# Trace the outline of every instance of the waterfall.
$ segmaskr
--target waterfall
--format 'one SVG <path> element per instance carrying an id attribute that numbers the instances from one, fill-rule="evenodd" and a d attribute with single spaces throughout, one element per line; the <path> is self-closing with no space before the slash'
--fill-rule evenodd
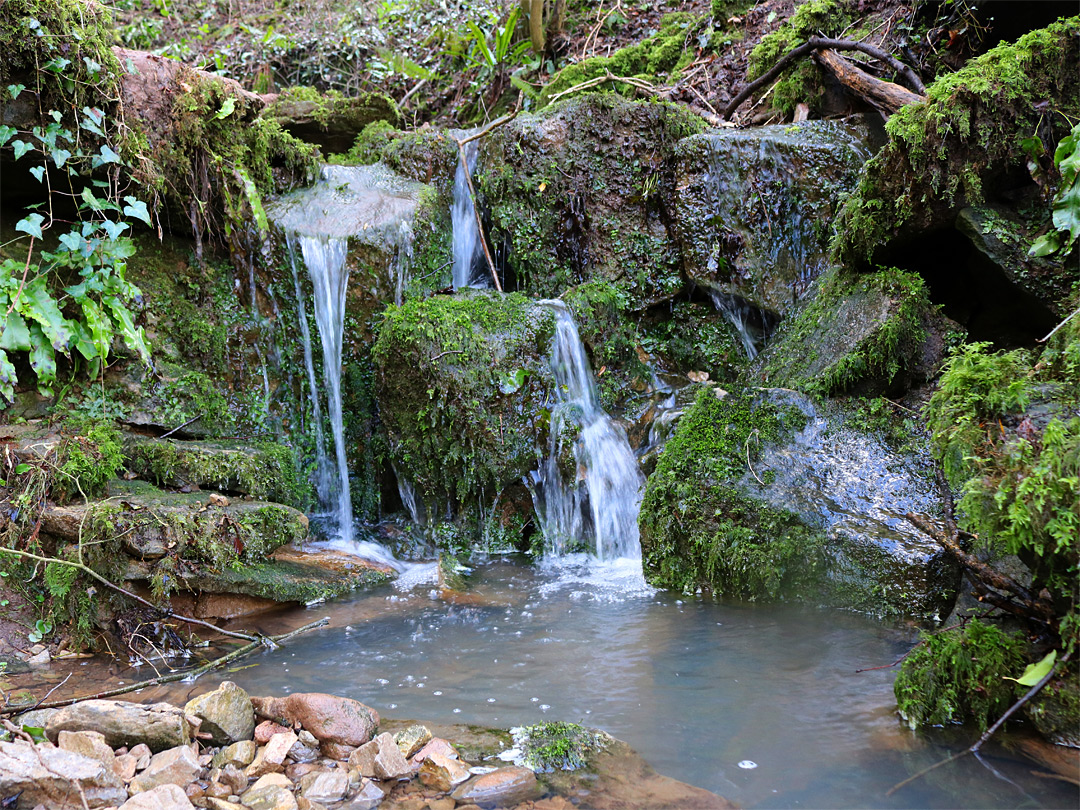
<path id="1" fill-rule="evenodd" d="M 300 310 L 301 333 L 305 344 L 304 354 L 316 425 L 317 480 L 316 487 L 320 502 L 334 527 L 335 538 L 347 544 L 354 540 L 352 508 L 345 445 L 341 386 L 342 354 L 345 302 L 349 272 L 346 260 L 348 239 L 344 237 L 297 235 L 289 234 L 287 244 L 294 263 L 294 277 Z M 311 336 L 299 283 L 299 277 L 295 273 L 295 247 L 297 243 L 313 287 L 315 316 L 322 348 L 323 376 L 334 447 L 333 464 L 326 451 L 311 345 Z"/>
<path id="2" fill-rule="evenodd" d="M 473 141 L 464 146 L 466 159 L 463 163 L 459 158 L 455 175 L 451 213 L 452 225 L 453 287 L 457 289 L 473 286 L 487 286 L 483 275 L 475 273 L 474 269 L 480 250 L 480 235 L 473 202 L 468 186 L 468 181 L 475 169 L 478 152 L 477 142 Z"/>
<path id="3" fill-rule="evenodd" d="M 551 365 L 555 383 L 555 401 L 551 413 L 548 454 L 531 480 L 535 505 L 549 549 L 557 555 L 584 543 L 602 560 L 641 556 L 637 522 L 644 480 L 624 432 L 600 407 L 591 370 L 572 315 L 560 300 L 543 301 L 556 315 L 556 331 Z M 576 428 L 577 434 L 573 449 L 574 480 L 566 481 L 560 464 L 565 433 Z"/>
<path id="4" fill-rule="evenodd" d="M 748 304 L 735 296 L 729 294 L 711 290 L 710 295 L 716 308 L 734 328 L 737 333 L 749 359 L 753 359 L 758 355 L 757 331 L 751 323 L 750 317 L 752 313 Z"/>

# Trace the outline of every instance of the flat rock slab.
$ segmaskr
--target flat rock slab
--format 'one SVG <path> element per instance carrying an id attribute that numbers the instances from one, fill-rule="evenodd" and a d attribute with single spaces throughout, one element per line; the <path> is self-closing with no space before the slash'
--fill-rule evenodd
<path id="1" fill-rule="evenodd" d="M 121 805 L 127 798 L 127 791 L 113 771 L 98 760 L 58 748 L 35 746 L 20 742 L 0 742 L 0 797 L 8 797 L 20 794 L 20 805 L 28 808 L 42 805 L 53 810 L 82 808 L 82 799 L 72 780 L 78 780 L 88 808 L 95 808 Z"/>
<path id="2" fill-rule="evenodd" d="M 97 731 L 103 735 L 106 743 L 114 749 L 123 746 L 131 747 L 143 743 L 152 751 L 157 752 L 190 743 L 190 729 L 181 709 L 164 703 L 145 705 L 109 700 L 88 700 L 61 709 L 49 718 L 45 726 L 45 734 L 52 741 L 56 741 L 60 731 Z"/>
<path id="3" fill-rule="evenodd" d="M 482 808 L 495 807 L 508 807 L 537 797 L 542 792 L 534 772 L 527 768 L 515 766 L 500 768 L 493 772 L 474 777 L 453 791 L 451 797 L 461 804 L 476 804 Z"/>

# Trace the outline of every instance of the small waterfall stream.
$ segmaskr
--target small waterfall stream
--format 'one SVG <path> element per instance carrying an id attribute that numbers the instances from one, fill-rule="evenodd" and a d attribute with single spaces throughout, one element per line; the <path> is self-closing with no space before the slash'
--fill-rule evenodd
<path id="1" fill-rule="evenodd" d="M 485 277 L 474 270 L 481 247 L 479 230 L 472 199 L 468 186 L 468 179 L 475 170 L 478 153 L 477 141 L 472 141 L 464 146 L 466 158 L 464 163 L 459 160 L 455 174 L 451 212 L 453 237 L 452 246 L 453 268 L 453 286 L 455 290 L 473 286 L 486 286 Z"/>
<path id="2" fill-rule="evenodd" d="M 735 296 L 722 292 L 711 290 L 709 294 L 717 311 L 721 313 L 736 331 L 748 358 L 753 360 L 759 352 L 759 338 L 751 322 L 749 305 Z"/>
<path id="3" fill-rule="evenodd" d="M 536 508 L 549 549 L 557 556 L 584 544 L 601 560 L 641 557 L 637 521 L 644 479 L 624 431 L 600 407 L 591 370 L 571 312 L 560 300 L 543 301 L 557 316 L 552 363 L 556 400 L 551 412 L 549 452 L 531 481 Z M 576 474 L 574 480 L 565 481 L 559 458 L 563 455 L 565 433 L 575 427 L 579 430 L 573 451 Z"/>

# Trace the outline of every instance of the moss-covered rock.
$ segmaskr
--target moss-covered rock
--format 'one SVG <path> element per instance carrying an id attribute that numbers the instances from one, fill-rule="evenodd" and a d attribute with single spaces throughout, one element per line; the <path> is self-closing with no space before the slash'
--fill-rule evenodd
<path id="1" fill-rule="evenodd" d="M 300 140 L 318 145 L 327 153 L 339 153 L 348 151 L 361 132 L 372 123 L 381 122 L 394 128 L 402 124 L 401 115 L 392 99 L 382 93 L 363 93 L 351 97 L 332 90 L 323 94 L 311 87 L 293 87 L 283 91 L 261 112 L 261 117 L 275 121 L 289 133 Z"/>
<path id="2" fill-rule="evenodd" d="M 1047 154 L 1071 128 L 1064 118 L 1048 110 L 1080 110 L 1080 17 L 1071 17 L 1025 35 L 1014 44 L 1003 43 L 928 87 L 926 102 L 904 106 L 887 124 L 889 143 L 867 166 L 856 193 L 845 204 L 837 223 L 833 254 L 847 266 L 863 267 L 906 252 L 930 265 L 941 257 L 922 255 L 918 249 L 928 233 L 952 230 L 959 211 L 967 206 L 1002 206 L 1012 211 L 1041 205 L 1048 218 L 1050 206 L 1040 200 L 1057 182 Z M 1059 306 L 1076 276 L 1067 261 L 1057 265 L 1057 272 L 1014 273 L 1017 280 L 1050 307 Z M 954 273 L 955 260 L 943 274 Z"/>
<path id="3" fill-rule="evenodd" d="M 762 380 L 770 385 L 829 395 L 854 392 L 864 395 L 902 392 L 914 381 L 932 377 L 944 355 L 941 341 L 928 339 L 941 331 L 940 318 L 930 303 L 921 277 L 890 268 L 870 274 L 852 275 L 835 269 L 819 279 L 800 311 L 782 325 L 758 361 Z"/>
<path id="4" fill-rule="evenodd" d="M 1041 734 L 1056 744 L 1068 746 L 1074 749 L 1080 747 L 1080 685 L 1075 668 L 1066 671 L 1066 676 L 1054 679 L 1034 698 L 1025 707 L 1026 714 Z"/>
<path id="5" fill-rule="evenodd" d="M 517 294 L 462 293 L 409 302 L 387 310 L 374 351 L 379 408 L 389 434 L 389 452 L 396 468 L 414 487 L 422 502 L 441 512 L 450 503 L 458 509 L 489 506 L 504 488 L 515 482 L 536 464 L 537 437 L 544 433 L 544 409 L 551 383 L 547 368 L 554 325 L 552 311 Z"/>
<path id="6" fill-rule="evenodd" d="M 866 126 L 826 121 L 810 121 L 803 124 L 711 132 L 684 139 L 676 148 L 676 177 L 673 207 L 685 274 L 697 284 L 733 295 L 773 312 L 785 313 L 828 264 L 829 222 L 835 213 L 838 199 L 855 186 L 860 168 L 870 154 Z"/>
<path id="7" fill-rule="evenodd" d="M 507 250 L 507 266 L 518 288 L 552 298 L 567 288 L 595 278 L 623 284 L 631 307 L 637 308 L 673 297 L 684 287 L 679 248 L 669 207 L 675 175 L 671 153 L 678 139 L 703 131 L 703 122 L 683 108 L 663 103 L 627 101 L 617 96 L 593 94 L 560 102 L 534 115 L 521 115 L 482 140 L 477 168 L 479 189 L 489 220 L 489 241 Z"/>

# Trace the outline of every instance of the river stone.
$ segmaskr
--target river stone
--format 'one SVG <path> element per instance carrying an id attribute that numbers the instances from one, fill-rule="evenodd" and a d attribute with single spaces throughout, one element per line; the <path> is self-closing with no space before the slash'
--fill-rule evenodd
<path id="1" fill-rule="evenodd" d="M 292 747 L 297 741 L 296 733 L 289 731 L 274 735 L 265 746 L 259 749 L 253 762 L 246 768 L 245 773 L 250 777 L 259 777 L 269 773 L 278 773 L 284 769 L 284 761 Z"/>
<path id="2" fill-rule="evenodd" d="M 113 766 L 113 770 L 120 778 L 126 782 L 130 781 L 134 776 L 137 770 L 138 759 L 129 753 L 127 753 L 116 757 Z"/>
<path id="3" fill-rule="evenodd" d="M 140 743 L 129 749 L 128 753 L 132 756 L 136 758 L 136 770 L 140 771 L 146 768 L 150 763 L 152 756 L 152 750 L 144 743 Z"/>
<path id="4" fill-rule="evenodd" d="M 107 744 L 114 748 L 145 743 L 154 753 L 190 743 L 190 729 L 182 710 L 165 703 L 143 705 L 111 700 L 89 700 L 61 709 L 49 719 L 45 728 L 46 737 L 55 742 L 61 730 L 76 731 L 90 730 L 102 733 Z"/>
<path id="5" fill-rule="evenodd" d="M 250 699 L 259 715 L 280 719 L 289 725 L 299 725 L 310 732 L 319 741 L 324 753 L 329 756 L 327 745 L 333 745 L 336 754 L 342 753 L 339 747 L 358 747 L 368 742 L 373 738 L 379 722 L 379 715 L 375 710 L 355 700 L 321 693 L 294 693 L 283 698 L 257 697 Z"/>
<path id="6" fill-rule="evenodd" d="M 330 770 L 320 770 L 306 774 L 300 781 L 300 794 L 309 800 L 324 803 L 332 803 L 344 799 L 349 787 L 349 778 L 347 773 L 342 767 Z"/>
<path id="7" fill-rule="evenodd" d="M 185 787 L 196 779 L 202 770 L 195 754 L 190 746 L 184 745 L 155 754 L 147 768 L 130 782 L 129 790 L 132 794 L 145 792 L 164 784 L 172 784 Z"/>
<path id="8" fill-rule="evenodd" d="M 450 758 L 455 759 L 459 758 L 456 750 L 453 745 L 446 740 L 441 738 L 434 738 L 427 743 L 413 756 L 412 760 L 413 764 L 417 766 L 421 763 L 429 756 L 433 754 L 438 753 Z"/>
<path id="9" fill-rule="evenodd" d="M 105 741 L 104 735 L 94 731 L 75 731 L 60 731 L 58 738 L 58 748 L 80 754 L 98 760 L 111 769 L 116 770 L 116 756 L 113 750 Z"/>
<path id="10" fill-rule="evenodd" d="M 242 805 L 252 810 L 298 810 L 297 802 L 292 792 L 286 787 L 271 784 L 260 787 L 254 787 L 242 795 Z"/>
<path id="11" fill-rule="evenodd" d="M 40 804 L 48 808 L 65 807 L 82 807 L 80 795 L 72 780 L 78 780 L 89 808 L 115 806 L 124 802 L 128 795 L 121 781 L 112 770 L 96 759 L 73 752 L 44 745 L 34 746 L 21 742 L 0 742 L 0 797 L 6 798 L 20 794 L 20 806 L 30 808 Z"/>
<path id="12" fill-rule="evenodd" d="M 174 784 L 163 784 L 145 792 L 133 796 L 121 806 L 120 810 L 194 810 L 194 807 L 182 787 Z"/>
<path id="13" fill-rule="evenodd" d="M 250 698 L 246 691 L 229 681 L 225 681 L 216 689 L 192 699 L 185 706 L 184 711 L 203 720 L 200 731 L 211 734 L 210 741 L 216 745 L 228 745 L 238 741 L 251 739 L 255 728 L 254 713 Z"/>
<path id="14" fill-rule="evenodd" d="M 209 797 L 206 801 L 209 810 L 246 810 L 244 805 L 224 799 L 213 797 Z"/>
<path id="15" fill-rule="evenodd" d="M 380 735 L 370 742 L 362 746 L 352 753 L 349 758 L 349 767 L 358 771 L 362 776 L 376 778 L 383 781 L 394 780 L 408 775 L 411 771 L 409 764 L 402 755 L 392 735 L 387 732 Z"/>
<path id="16" fill-rule="evenodd" d="M 216 768 L 224 768 L 230 765 L 240 768 L 245 768 L 253 762 L 258 750 L 258 746 L 253 740 L 241 740 L 220 750 L 214 757 L 211 765 Z"/>
<path id="17" fill-rule="evenodd" d="M 344 804 L 338 806 L 335 810 L 374 810 L 383 800 L 386 795 L 382 787 L 370 779 L 364 778 L 357 793 Z"/>
<path id="18" fill-rule="evenodd" d="M 248 786 L 248 779 L 246 775 L 234 765 L 228 763 L 218 771 L 212 772 L 211 779 L 228 788 L 231 794 L 240 795 Z"/>
<path id="19" fill-rule="evenodd" d="M 524 767 L 508 766 L 487 774 L 474 777 L 456 789 L 451 795 L 459 804 L 473 803 L 483 807 L 510 806 L 536 798 L 540 791 L 534 772 Z"/>
<path id="20" fill-rule="evenodd" d="M 322 803 L 313 801 L 303 796 L 297 796 L 297 800 L 298 810 L 328 810 Z"/>
<path id="21" fill-rule="evenodd" d="M 415 724 L 394 735 L 394 739 L 404 757 L 409 758 L 414 755 L 433 738 L 431 731 L 423 725 Z"/>
<path id="22" fill-rule="evenodd" d="M 254 741 L 260 745 L 264 745 L 276 734 L 292 730 L 284 726 L 269 720 L 258 723 L 254 730 Z"/>
<path id="23" fill-rule="evenodd" d="M 419 769 L 418 775 L 421 782 L 425 786 L 445 793 L 450 792 L 453 788 L 469 779 L 471 774 L 468 768 L 456 758 L 452 758 L 441 753 L 435 752 L 428 755 L 423 761 Z"/>
<path id="24" fill-rule="evenodd" d="M 308 742 L 300 738 L 289 751 L 288 757 L 295 763 L 310 763 L 319 758 L 318 741 Z M 304 734 L 312 736 L 305 731 Z"/>

